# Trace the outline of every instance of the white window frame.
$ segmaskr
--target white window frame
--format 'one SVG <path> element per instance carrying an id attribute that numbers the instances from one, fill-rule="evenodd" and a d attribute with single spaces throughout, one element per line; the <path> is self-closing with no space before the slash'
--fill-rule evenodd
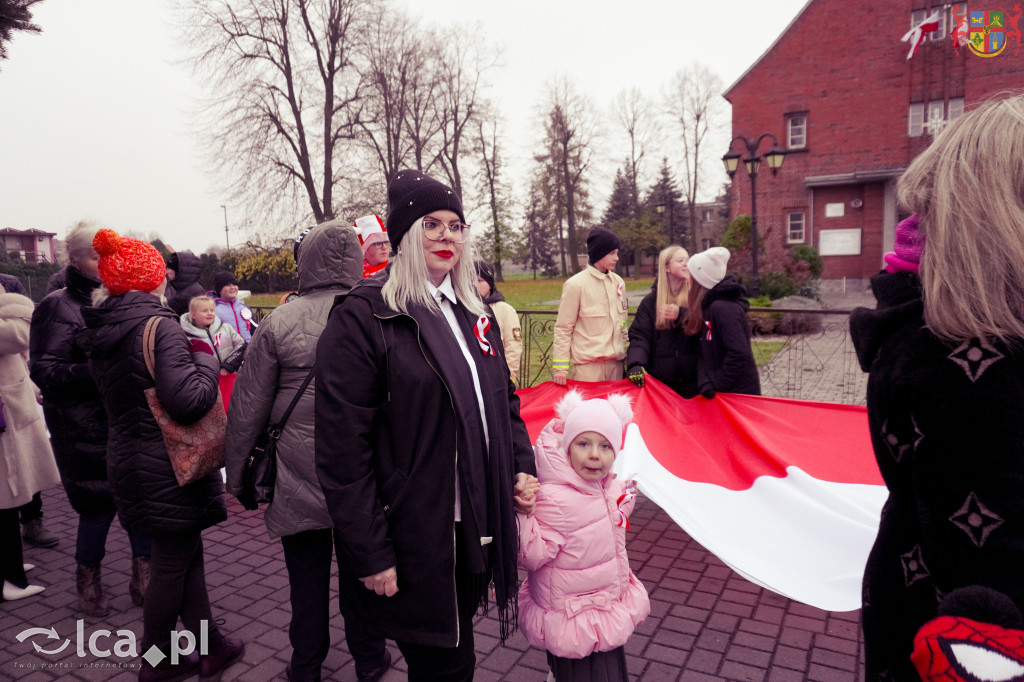
<path id="1" fill-rule="evenodd" d="M 964 97 L 957 97 L 955 98 L 950 98 L 947 107 L 947 122 L 952 122 L 964 114 Z"/>
<path id="2" fill-rule="evenodd" d="M 925 117 L 924 119 L 925 105 L 923 102 L 915 102 L 910 104 L 908 112 L 908 137 L 921 137 L 924 133 L 924 129 Z"/>
<path id="3" fill-rule="evenodd" d="M 910 28 L 917 26 L 927 18 L 930 14 L 938 9 L 939 13 L 938 26 L 936 30 L 926 34 L 925 39 L 932 42 L 936 42 L 941 41 L 948 37 L 946 29 L 947 25 L 947 21 L 950 15 L 952 8 L 952 4 L 945 4 L 938 8 L 922 9 L 911 11 Z"/>
<path id="4" fill-rule="evenodd" d="M 703 209 L 702 214 L 702 222 L 710 222 L 714 220 L 714 209 Z"/>
<path id="5" fill-rule="evenodd" d="M 787 149 L 804 149 L 807 145 L 807 114 L 805 113 L 787 115 Z"/>
<path id="6" fill-rule="evenodd" d="M 787 244 L 798 243 L 804 243 L 806 240 L 806 214 L 802 211 L 791 211 L 787 213 Z M 799 222 L 799 231 L 794 230 L 794 225 Z M 798 215 L 799 219 L 795 220 Z"/>
<path id="7" fill-rule="evenodd" d="M 928 102 L 925 120 L 923 126 L 930 135 L 934 137 L 939 134 L 944 127 L 947 121 L 945 114 L 945 102 L 941 100 L 932 100 Z M 941 123 L 939 129 L 935 130 L 931 124 L 932 121 L 937 121 Z"/>
<path id="8" fill-rule="evenodd" d="M 712 239 L 708 238 L 702 238 L 702 252 L 712 248 L 713 244 Z"/>

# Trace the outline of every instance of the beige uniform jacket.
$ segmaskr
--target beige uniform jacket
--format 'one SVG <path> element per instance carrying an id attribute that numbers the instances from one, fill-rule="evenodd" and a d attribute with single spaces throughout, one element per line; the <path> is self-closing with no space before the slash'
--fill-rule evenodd
<path id="1" fill-rule="evenodd" d="M 627 335 L 626 327 L 628 307 L 624 282 L 621 277 L 612 272 L 604 273 L 589 264 L 586 269 L 568 279 L 564 284 L 554 334 L 552 367 L 556 371 L 569 369 L 570 364 L 577 365 L 601 361 L 625 359 Z"/>
<path id="2" fill-rule="evenodd" d="M 505 301 L 498 301 L 490 305 L 499 328 L 504 350 L 512 381 L 518 384 L 517 378 L 522 354 L 522 336 L 520 319 L 515 309 Z"/>

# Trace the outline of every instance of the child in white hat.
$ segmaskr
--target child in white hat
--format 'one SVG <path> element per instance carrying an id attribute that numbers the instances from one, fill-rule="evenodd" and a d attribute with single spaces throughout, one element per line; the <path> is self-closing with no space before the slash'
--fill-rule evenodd
<path id="1" fill-rule="evenodd" d="M 691 257 L 687 264 L 694 286 L 690 287 L 685 332 L 690 335 L 699 335 L 698 390 L 703 397 L 709 399 L 719 392 L 761 395 L 759 374 L 751 348 L 751 332 L 747 317 L 749 306 L 745 288 L 736 276 L 725 274 L 731 251 L 723 247 L 713 247 Z"/>

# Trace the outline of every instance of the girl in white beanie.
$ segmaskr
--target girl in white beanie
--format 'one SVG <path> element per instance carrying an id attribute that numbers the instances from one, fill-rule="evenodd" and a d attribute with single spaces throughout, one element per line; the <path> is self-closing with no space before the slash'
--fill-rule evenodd
<path id="1" fill-rule="evenodd" d="M 746 315 L 749 307 L 745 288 L 736 276 L 725 274 L 730 252 L 725 247 L 713 247 L 691 257 L 687 264 L 693 284 L 689 290 L 688 312 L 684 328 L 687 335 L 699 334 L 698 390 L 703 397 L 710 399 L 718 392 L 760 395 L 761 391 L 758 371 L 751 348 L 751 334 Z"/>

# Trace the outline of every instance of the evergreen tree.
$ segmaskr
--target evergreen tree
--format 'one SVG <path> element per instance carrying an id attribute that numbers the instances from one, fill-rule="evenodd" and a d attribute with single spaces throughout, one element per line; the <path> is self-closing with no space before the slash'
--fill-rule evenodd
<path id="1" fill-rule="evenodd" d="M 667 158 L 663 158 L 658 179 L 651 189 L 641 207 L 655 215 L 670 243 L 681 244 L 688 243 L 687 239 L 688 229 L 685 206 L 682 200 L 682 194 L 669 167 Z M 665 207 L 659 210 L 658 206 Z"/>
<path id="2" fill-rule="evenodd" d="M 38 33 L 42 30 L 32 20 L 31 6 L 42 0 L 0 0 L 0 60 L 8 58 L 7 45 L 13 38 L 14 31 L 22 31 Z"/>

